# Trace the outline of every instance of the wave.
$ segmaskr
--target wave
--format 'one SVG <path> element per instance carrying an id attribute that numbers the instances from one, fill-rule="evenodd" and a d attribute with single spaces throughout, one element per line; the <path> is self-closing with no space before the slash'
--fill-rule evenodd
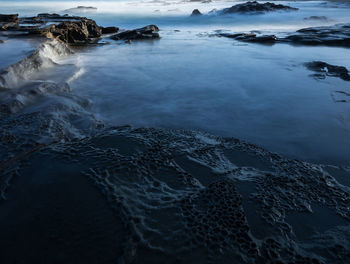
<path id="1" fill-rule="evenodd" d="M 29 80 L 33 77 L 33 75 L 39 72 L 44 68 L 52 67 L 58 64 L 59 59 L 63 57 L 73 53 L 66 45 L 62 44 L 55 40 L 51 40 L 44 43 L 33 53 L 24 59 L 2 70 L 0 74 L 0 87 L 8 89 L 17 87 L 21 85 L 24 81 Z"/>

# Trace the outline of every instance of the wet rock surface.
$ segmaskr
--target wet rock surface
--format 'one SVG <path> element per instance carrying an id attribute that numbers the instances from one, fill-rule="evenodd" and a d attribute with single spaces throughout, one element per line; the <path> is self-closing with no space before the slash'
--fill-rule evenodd
<path id="1" fill-rule="evenodd" d="M 290 42 L 295 44 L 310 45 L 318 45 L 335 46 L 339 46 L 350 47 L 350 24 L 339 24 L 332 26 L 314 27 L 306 28 L 298 30 L 294 35 L 293 33 L 280 41 Z"/>
<path id="2" fill-rule="evenodd" d="M 95 21 L 87 19 L 83 19 L 80 21 L 75 21 L 63 22 L 60 24 L 51 26 L 47 34 L 48 37 L 54 38 L 64 43 L 73 44 L 83 44 L 97 42 L 99 37 L 101 37 L 102 33 L 102 29 L 97 25 Z"/>
<path id="3" fill-rule="evenodd" d="M 219 36 L 230 38 L 241 41 L 246 42 L 260 43 L 264 44 L 263 43 L 269 44 L 270 43 L 272 44 L 276 42 L 277 41 L 277 37 L 274 35 L 262 35 L 258 36 L 254 33 L 238 33 L 234 34 L 226 33 L 220 33 Z"/>
<path id="4" fill-rule="evenodd" d="M 304 65 L 310 70 L 316 72 L 316 74 L 312 75 L 316 78 L 321 79 L 325 79 L 327 75 L 328 76 L 340 78 L 345 81 L 350 81 L 350 77 L 349 72 L 346 67 L 342 66 L 340 66 L 332 65 L 322 61 L 312 61 L 314 62 L 309 62 Z"/>
<path id="5" fill-rule="evenodd" d="M 293 160 L 289 160 L 258 147 L 235 139 L 227 139 L 203 133 L 188 131 L 174 131 L 146 128 L 116 127 L 98 131 L 92 136 L 63 143 L 57 142 L 47 145 L 39 145 L 30 141 L 24 141 L 26 134 L 16 135 L 11 127 L 23 122 L 35 123 L 39 116 L 27 116 L 22 119 L 18 117 L 16 123 L 1 121 L 1 155 L 5 152 L 16 154 L 14 146 L 26 142 L 28 150 L 25 155 L 15 155 L 10 162 L 0 163 L 3 169 L 0 178 L 2 197 L 13 200 L 12 193 L 17 194 L 17 204 L 21 202 L 20 193 L 15 191 L 27 171 L 49 170 L 60 171 L 59 168 L 69 168 L 69 189 L 79 188 L 78 195 L 83 195 L 87 187 L 79 182 L 82 175 L 100 190 L 116 217 L 105 227 L 120 230 L 115 236 L 122 239 L 113 246 L 117 247 L 102 257 L 110 264 L 117 250 L 119 259 L 127 263 L 189 263 L 194 260 L 203 262 L 216 263 L 345 263 L 348 258 L 349 247 L 350 195 L 347 187 L 340 184 L 322 166 Z M 342 219 L 339 226 L 334 223 L 321 232 L 309 235 L 302 239 L 296 237 L 292 215 L 302 213 L 314 226 L 318 226 L 318 208 L 326 208 L 327 219 Z M 80 243 L 80 251 L 86 255 L 85 244 L 79 242 L 84 236 L 72 237 L 68 231 L 55 235 L 67 243 Z M 66 191 L 46 196 L 45 191 L 51 190 L 46 184 L 39 190 L 44 196 L 57 201 L 70 203 L 71 195 L 64 199 Z M 107 232 L 96 223 L 89 223 L 89 231 L 97 238 Z M 76 218 L 67 218 L 72 226 L 78 225 L 78 221 L 86 222 L 77 216 L 86 216 L 83 212 L 75 212 Z M 38 212 L 38 217 L 46 219 L 53 211 L 47 208 Z M 63 246 L 67 262 L 75 257 Z M 11 236 L 8 244 L 3 243 L 2 248 L 7 250 L 16 237 Z M 41 230 L 33 221 L 26 225 Z M 50 177 L 52 185 L 61 177 Z M 30 254 L 27 260 L 35 261 L 36 257 Z M 103 220 L 109 211 L 101 211 Z M 6 260 L 12 260 L 14 256 L 6 254 Z M 297 223 L 298 227 L 304 227 L 305 221 Z M 251 159 L 239 159 L 242 155 Z M 30 183 L 26 183 L 29 189 L 33 188 Z M 47 160 L 39 166 L 38 161 Z M 49 246 L 56 242 L 48 240 Z M 4 199 L 2 206 L 7 205 Z M 41 133 L 46 130 L 42 126 Z"/>
<path id="6" fill-rule="evenodd" d="M 111 34 L 116 33 L 120 30 L 119 29 L 118 27 L 100 27 L 102 31 L 101 30 L 102 34 Z"/>
<path id="7" fill-rule="evenodd" d="M 245 13 L 252 14 L 269 12 L 276 11 L 294 11 L 299 9 L 288 6 L 280 4 L 276 4 L 268 2 L 264 3 L 260 3 L 256 1 L 251 1 L 244 3 L 235 5 L 229 8 L 226 8 L 220 11 L 219 12 L 223 14 L 228 14 Z"/>
<path id="8" fill-rule="evenodd" d="M 160 37 L 159 33 L 159 28 L 155 25 L 149 25 L 144 27 L 132 30 L 130 30 L 124 31 L 113 36 L 112 35 L 112 39 L 119 40 L 140 40 L 155 39 L 159 39 Z"/>
<path id="9" fill-rule="evenodd" d="M 313 27 L 301 29 L 285 37 L 279 37 L 275 35 L 258 35 L 255 33 L 220 33 L 216 35 L 226 37 L 241 41 L 249 42 L 264 43 L 268 42 L 272 44 L 275 43 L 287 43 L 301 45 L 319 46 L 317 45 L 329 46 L 350 47 L 350 24 L 338 24 L 333 26 Z"/>
<path id="10" fill-rule="evenodd" d="M 10 37 L 13 32 L 15 37 L 20 34 L 31 37 L 36 36 L 43 36 L 56 39 L 63 43 L 79 45 L 92 43 L 96 43 L 103 34 L 108 34 L 105 32 L 114 33 L 118 31 L 118 27 L 111 27 L 107 28 L 99 27 L 94 20 L 88 19 L 85 17 L 62 15 L 51 13 L 41 13 L 34 17 L 26 17 L 20 18 L 15 22 L 0 23 L 0 31 L 7 31 Z"/>

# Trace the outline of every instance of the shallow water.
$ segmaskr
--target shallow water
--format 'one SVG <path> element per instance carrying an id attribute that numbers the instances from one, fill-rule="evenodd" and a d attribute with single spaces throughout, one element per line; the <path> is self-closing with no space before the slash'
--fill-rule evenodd
<path id="1" fill-rule="evenodd" d="M 50 68 L 31 78 L 61 82 L 69 82 L 74 94 L 92 101 L 91 111 L 98 118 L 112 125 L 130 124 L 136 126 L 175 128 L 201 130 L 224 136 L 243 139 L 291 157 L 326 163 L 347 164 L 350 153 L 350 103 L 337 102 L 340 95 L 337 91 L 349 91 L 349 83 L 329 76 L 324 80 L 316 80 L 310 77 L 311 73 L 302 64 L 314 60 L 321 60 L 331 64 L 350 67 L 350 53 L 345 48 L 291 46 L 283 43 L 272 46 L 241 43 L 233 40 L 210 36 L 217 30 L 232 32 L 244 32 L 256 30 L 280 35 L 304 27 L 349 22 L 350 8 L 333 4 L 325 4 L 319 1 L 289 3 L 301 9 L 296 12 L 283 12 L 261 15 L 241 15 L 224 17 L 210 16 L 192 18 L 188 16 L 195 7 L 204 13 L 216 8 L 230 7 L 234 2 L 191 3 L 181 2 L 80 2 L 57 2 L 53 11 L 51 3 L 32 2 L 15 4 L 4 2 L 0 4 L 2 10 L 19 11 L 23 15 L 31 15 L 41 12 L 60 11 L 80 5 L 97 6 L 97 11 L 78 13 L 95 19 L 99 25 L 116 26 L 127 29 L 156 23 L 161 29 L 161 39 L 156 41 L 134 42 L 130 45 L 105 38 L 111 44 L 76 50 L 75 55 L 59 59 L 59 63 L 67 66 Z M 18 58 L 31 49 L 31 45 L 13 39 L 3 47 L 17 46 L 15 53 L 7 63 L 7 50 L 0 49 L 1 66 L 7 66 L 13 58 Z M 329 22 L 303 20 L 312 15 L 327 16 Z"/>

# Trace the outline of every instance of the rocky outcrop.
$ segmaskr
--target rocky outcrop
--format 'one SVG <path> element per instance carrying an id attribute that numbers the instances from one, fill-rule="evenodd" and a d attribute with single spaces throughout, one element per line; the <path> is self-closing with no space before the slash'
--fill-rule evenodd
<path id="1" fill-rule="evenodd" d="M 116 33 L 120 30 L 119 29 L 118 27 L 100 27 L 102 32 L 102 34 L 111 34 Z"/>
<path id="2" fill-rule="evenodd" d="M 249 42 L 264 43 L 268 42 L 272 44 L 275 43 L 287 43 L 303 45 L 320 45 L 329 46 L 350 47 L 350 24 L 338 24 L 333 26 L 313 27 L 301 29 L 285 37 L 280 38 L 274 35 L 262 35 L 258 36 L 254 33 L 238 33 L 234 34 L 228 33 L 222 33 L 216 35 L 230 38 L 241 41 Z"/>
<path id="3" fill-rule="evenodd" d="M 201 16 L 202 14 L 198 9 L 194 9 L 192 12 L 191 16 Z"/>
<path id="4" fill-rule="evenodd" d="M 281 41 L 288 42 L 305 45 L 316 45 L 337 46 L 341 46 L 350 47 L 350 24 L 338 24 L 333 26 L 313 27 L 301 29 L 294 33 L 281 40 Z"/>
<path id="5" fill-rule="evenodd" d="M 106 33 L 114 33 L 118 32 L 118 28 L 114 27 L 104 28 L 97 25 L 95 21 L 84 17 L 64 15 L 45 13 L 41 13 L 34 17 L 30 17 L 18 18 L 18 15 L 8 15 L 9 17 L 4 17 L 3 20 L 10 21 L 17 20 L 14 22 L 6 22 L 0 23 L 0 30 L 5 31 L 14 31 L 16 35 L 20 34 L 27 35 L 37 35 L 55 39 L 67 44 L 75 44 L 79 45 L 83 44 L 94 43 L 98 41 L 102 34 L 102 32 Z"/>
<path id="6" fill-rule="evenodd" d="M 97 42 L 98 38 L 100 38 L 102 34 L 101 28 L 97 25 L 95 21 L 88 19 L 83 19 L 80 21 L 71 21 L 63 22 L 58 25 L 52 25 L 49 29 L 47 36 L 51 38 L 54 38 L 64 43 L 71 44 L 85 44 L 90 43 Z"/>
<path id="7" fill-rule="evenodd" d="M 119 40 L 136 40 L 155 39 L 159 39 L 160 37 L 159 33 L 159 28 L 155 25 L 149 25 L 138 29 L 130 30 L 125 31 L 112 36 L 112 39 Z"/>
<path id="8" fill-rule="evenodd" d="M 288 6 L 280 4 L 276 4 L 268 2 L 260 4 L 259 2 L 255 1 L 251 1 L 244 3 L 235 5 L 229 8 L 226 8 L 218 12 L 225 14 L 246 13 L 252 14 L 257 13 L 262 13 L 276 11 L 289 11 L 298 10 L 298 8 L 295 8 Z"/>
<path id="9" fill-rule="evenodd" d="M 310 70 L 315 72 L 317 73 L 313 76 L 318 78 L 319 79 L 323 79 L 327 76 L 335 77 L 340 78 L 345 81 L 350 81 L 350 77 L 349 72 L 346 67 L 342 66 L 338 66 L 329 64 L 325 62 L 319 61 L 314 61 L 312 62 L 306 63 L 305 66 Z"/>

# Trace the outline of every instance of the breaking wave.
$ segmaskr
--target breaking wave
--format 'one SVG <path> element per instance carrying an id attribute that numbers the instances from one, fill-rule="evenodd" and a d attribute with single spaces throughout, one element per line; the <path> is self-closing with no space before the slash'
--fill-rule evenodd
<path id="1" fill-rule="evenodd" d="M 43 69 L 57 65 L 59 60 L 63 57 L 73 53 L 66 45 L 62 44 L 55 40 L 51 40 L 44 43 L 33 53 L 24 59 L 2 70 L 0 76 L 0 80 L 2 88 L 14 88 L 19 86 L 24 81 L 31 79 L 33 75 L 39 72 Z"/>

